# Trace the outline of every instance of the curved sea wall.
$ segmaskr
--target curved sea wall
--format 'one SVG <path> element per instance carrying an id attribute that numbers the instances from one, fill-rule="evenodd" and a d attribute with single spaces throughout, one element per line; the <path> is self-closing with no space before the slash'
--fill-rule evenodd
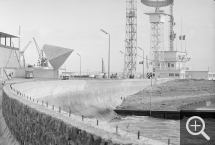
<path id="1" fill-rule="evenodd" d="M 125 137 L 126 132 L 119 131 L 116 134 L 116 128 L 108 126 L 108 123 L 100 121 L 99 123 L 94 119 L 88 120 L 88 118 L 84 118 L 84 122 L 74 111 L 81 110 L 79 115 L 89 113 L 93 117 L 98 117 L 102 114 L 104 119 L 105 114 L 105 110 L 113 108 L 119 105 L 124 97 L 134 94 L 145 87 L 150 85 L 150 80 L 131 80 L 87 81 L 76 81 L 72 80 L 70 81 L 55 81 L 33 82 L 29 82 L 4 86 L 3 91 L 2 112 L 8 127 L 17 140 L 22 144 L 63 144 L 120 144 L 141 144 L 144 142 L 148 144 L 159 144 L 161 143 L 147 138 L 142 137 L 138 141 L 136 136 L 135 138 L 129 138 Z M 157 80 L 156 84 L 168 81 L 167 79 Z M 57 112 L 59 107 L 62 108 L 61 113 Z M 68 114 L 68 109 L 73 114 Z M 48 105 L 44 103 L 47 101 Z M 42 103 L 44 105 L 38 105 Z"/>
<path id="2" fill-rule="evenodd" d="M 38 83 L 32 82 L 28 82 L 20 84 L 14 84 L 13 87 L 17 90 L 26 95 L 32 98 L 34 98 L 40 101 L 48 102 L 48 104 L 55 105 L 56 107 L 60 107 L 65 111 L 70 112 L 73 114 L 81 116 L 82 115 L 87 117 L 91 117 L 99 119 L 106 119 L 104 120 L 110 119 L 113 115 L 113 111 L 112 111 L 115 107 L 120 105 L 125 97 L 132 95 L 138 92 L 144 88 L 150 85 L 151 81 L 146 79 L 144 80 L 135 80 L 129 79 L 131 80 L 96 80 L 98 81 L 90 80 L 78 80 L 58 81 L 54 81 L 36 82 Z M 160 79 L 155 83 L 157 84 L 166 82 L 169 79 Z"/>
<path id="3" fill-rule="evenodd" d="M 3 116 L 7 125 L 11 132 L 20 144 L 35 145 L 67 145 L 80 144 L 78 145 L 85 144 L 96 144 L 100 145 L 101 144 L 105 145 L 114 144 L 130 144 L 132 143 L 139 144 L 141 143 L 136 141 L 127 139 L 115 134 L 106 132 L 92 125 L 89 125 L 83 122 L 74 120 L 70 117 L 54 112 L 56 111 L 49 110 L 31 101 L 27 100 L 16 94 L 11 91 L 9 86 L 5 86 L 3 90 L 3 95 L 2 110 Z"/>

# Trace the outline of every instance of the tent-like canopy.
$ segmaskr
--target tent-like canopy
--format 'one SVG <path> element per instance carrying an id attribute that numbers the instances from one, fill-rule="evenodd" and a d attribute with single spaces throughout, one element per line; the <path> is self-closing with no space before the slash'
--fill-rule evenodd
<path id="1" fill-rule="evenodd" d="M 43 50 L 48 60 L 54 69 L 59 69 L 70 55 L 74 50 L 72 49 L 65 48 L 57 46 L 55 46 L 46 44 L 43 46 Z"/>

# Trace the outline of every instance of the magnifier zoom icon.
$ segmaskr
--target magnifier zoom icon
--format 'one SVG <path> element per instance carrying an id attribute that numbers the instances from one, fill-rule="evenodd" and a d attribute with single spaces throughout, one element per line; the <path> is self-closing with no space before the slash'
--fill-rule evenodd
<path id="1" fill-rule="evenodd" d="M 210 140 L 210 138 L 204 131 L 205 127 L 205 123 L 203 119 L 201 117 L 197 116 L 193 116 L 187 120 L 186 124 L 186 128 L 188 132 L 192 135 L 198 135 L 202 134 L 207 140 Z M 202 127 L 200 131 L 198 131 L 198 132 L 194 132 L 190 130 L 190 127 L 194 127 L 195 129 L 195 131 L 196 131 L 197 126 L 198 127 Z M 196 121 L 196 120 L 200 120 L 202 124 L 202 125 L 197 124 Z M 190 125 L 190 122 L 193 120 L 195 120 L 195 124 Z"/>

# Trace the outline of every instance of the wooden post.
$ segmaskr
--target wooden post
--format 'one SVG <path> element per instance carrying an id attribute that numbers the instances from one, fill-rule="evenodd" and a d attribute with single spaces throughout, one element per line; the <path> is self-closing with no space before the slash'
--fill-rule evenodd
<path id="1" fill-rule="evenodd" d="M 140 131 L 138 131 L 138 140 L 140 136 Z"/>
<path id="2" fill-rule="evenodd" d="M 170 145 L 170 139 L 168 139 L 168 145 Z"/>
<path id="3" fill-rule="evenodd" d="M 97 127 L 98 125 L 98 119 L 97 121 Z"/>
<path id="4" fill-rule="evenodd" d="M 69 116 L 71 116 L 71 111 L 69 111 Z"/>
<path id="5" fill-rule="evenodd" d="M 118 133 L 118 126 L 116 126 L 116 133 Z"/>
<path id="6" fill-rule="evenodd" d="M 54 106 L 53 104 L 52 110 L 54 110 Z"/>
<path id="7" fill-rule="evenodd" d="M 84 120 L 84 116 L 82 114 L 82 122 Z"/>

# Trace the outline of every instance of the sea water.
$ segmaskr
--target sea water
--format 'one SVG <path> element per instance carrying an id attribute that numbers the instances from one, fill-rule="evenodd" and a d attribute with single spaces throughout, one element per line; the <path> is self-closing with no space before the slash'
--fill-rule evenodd
<path id="1" fill-rule="evenodd" d="M 146 116 L 128 116 L 126 117 L 122 117 L 119 119 L 115 119 L 111 121 L 110 120 L 110 125 L 114 127 L 118 126 L 121 129 L 127 132 L 129 132 L 135 134 L 137 134 L 139 130 L 140 131 L 140 135 L 146 137 L 160 141 L 168 143 L 168 139 L 170 139 L 170 143 L 174 145 L 179 145 L 180 143 L 180 121 L 178 120 L 170 120 L 154 118 Z"/>

